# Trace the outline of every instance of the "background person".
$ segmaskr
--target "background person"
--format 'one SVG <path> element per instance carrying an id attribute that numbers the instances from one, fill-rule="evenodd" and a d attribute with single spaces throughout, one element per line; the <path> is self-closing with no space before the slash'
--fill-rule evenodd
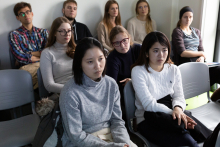
<path id="1" fill-rule="evenodd" d="M 150 11 L 150 7 L 149 3 L 145 0 L 138 0 L 136 4 L 136 9 L 135 7 L 136 15 L 136 16 L 129 20 L 127 25 L 127 29 L 134 43 L 142 44 L 143 41 L 146 35 L 151 32 L 156 30 L 156 22 L 152 19 L 151 18 Z"/>
<path id="2" fill-rule="evenodd" d="M 113 48 L 109 39 L 109 36 L 112 29 L 113 28 L 117 25 L 121 25 L 121 18 L 120 14 L 119 7 L 118 3 L 114 0 L 108 0 L 105 6 L 104 17 L 102 21 L 99 24 L 97 29 L 98 39 L 101 42 L 105 49 L 107 49 L 109 51 L 113 50 Z"/>

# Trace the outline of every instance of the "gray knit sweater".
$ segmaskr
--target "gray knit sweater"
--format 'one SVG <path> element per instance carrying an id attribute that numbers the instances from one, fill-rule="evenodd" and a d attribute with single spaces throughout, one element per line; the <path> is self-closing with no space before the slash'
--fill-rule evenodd
<path id="1" fill-rule="evenodd" d="M 53 45 L 54 46 L 44 49 L 41 55 L 40 62 L 40 67 L 42 75 L 44 85 L 48 92 L 60 93 L 64 85 L 69 79 L 73 77 L 72 72 L 72 67 L 73 59 L 66 55 L 67 48 L 67 44 L 61 44 L 57 42 Z"/>
<path id="2" fill-rule="evenodd" d="M 122 147 L 126 144 L 130 146 L 130 139 L 127 131 L 124 125 L 124 121 L 122 119 L 122 114 L 120 104 L 120 95 L 117 84 L 113 79 L 107 76 L 102 77 L 100 81 L 96 82 L 92 80 L 84 74 L 83 77 L 83 84 L 78 86 L 72 78 L 66 83 L 61 92 L 60 99 L 60 103 L 59 101 L 63 121 L 64 127 L 64 134 L 62 139 L 64 147 L 71 147 L 75 146 L 82 147 Z M 90 134 L 92 133 L 108 127 L 111 129 L 112 136 L 114 141 L 113 143 L 108 143 Z"/>

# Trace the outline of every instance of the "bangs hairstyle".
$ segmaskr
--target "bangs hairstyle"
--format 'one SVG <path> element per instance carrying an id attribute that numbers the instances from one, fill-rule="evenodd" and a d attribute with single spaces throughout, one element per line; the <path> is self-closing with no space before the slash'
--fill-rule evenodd
<path id="1" fill-rule="evenodd" d="M 138 2 L 136 3 L 136 7 L 135 11 L 136 9 L 136 14 L 139 15 L 138 12 L 138 5 L 143 2 L 145 2 L 148 6 L 148 13 L 146 17 L 146 22 L 145 29 L 147 33 L 147 34 L 153 31 L 152 18 L 151 20 L 150 11 L 150 7 L 149 3 L 145 0 L 138 0 Z"/>
<path id="2" fill-rule="evenodd" d="M 79 41 L 79 42 L 76 47 L 74 58 L 73 65 L 73 69 L 72 67 L 75 83 L 78 85 L 82 85 L 83 72 L 82 67 L 82 60 L 87 50 L 91 49 L 95 47 L 98 47 L 102 52 L 104 56 L 104 57 L 106 61 L 106 52 L 105 52 L 103 47 L 101 43 L 96 39 L 91 37 L 87 37 Z M 102 76 L 105 76 L 106 70 L 106 64 L 105 67 L 103 71 Z"/>
<path id="3" fill-rule="evenodd" d="M 18 11 L 19 11 L 23 8 L 28 7 L 32 13 L 32 9 L 30 4 L 25 2 L 19 2 L 21 3 L 17 3 L 14 7 L 14 12 L 15 16 L 18 16 Z"/>
<path id="4" fill-rule="evenodd" d="M 77 2 L 74 0 L 66 0 L 65 2 L 64 0 L 63 6 L 63 10 L 65 8 L 66 4 L 70 3 L 74 3 L 77 7 Z"/>
<path id="5" fill-rule="evenodd" d="M 56 37 L 55 34 L 56 34 L 58 29 L 61 25 L 62 23 L 66 23 L 70 24 L 71 28 L 71 31 L 72 29 L 73 31 L 72 26 L 68 19 L 64 17 L 59 17 L 55 19 L 52 24 L 49 34 L 48 40 L 45 48 L 50 47 L 54 45 L 56 41 Z M 72 32 L 71 34 L 71 38 L 69 42 L 68 42 L 66 54 L 71 58 L 73 59 L 75 51 L 76 45 L 74 41 L 74 36 Z"/>
<path id="6" fill-rule="evenodd" d="M 111 5 L 113 4 L 117 4 L 118 8 L 118 15 L 115 19 L 115 24 L 117 25 L 121 25 L 121 18 L 120 14 L 119 7 L 118 3 L 114 0 L 108 0 L 108 1 L 105 6 L 104 16 L 103 21 L 104 25 L 107 29 L 108 35 L 110 35 L 110 31 L 111 31 L 113 27 L 110 21 L 110 14 L 108 13 Z"/>
<path id="7" fill-rule="evenodd" d="M 130 35 L 128 32 L 123 26 L 118 25 L 116 26 L 111 30 L 110 35 L 110 41 L 112 45 L 114 39 L 116 36 L 117 35 L 120 33 L 124 33 L 127 34 L 127 35 L 130 40 L 130 44 L 132 47 L 133 43 Z"/>
<path id="8" fill-rule="evenodd" d="M 146 70 L 150 73 L 149 69 L 148 71 L 149 63 L 149 56 L 147 59 L 146 55 L 149 55 L 149 51 L 152 46 L 157 42 L 158 42 L 163 46 L 167 47 L 168 49 L 168 55 L 166 60 L 165 63 L 172 64 L 173 64 L 173 63 L 170 58 L 171 48 L 170 43 L 168 39 L 165 34 L 161 33 L 163 32 L 153 31 L 155 32 L 152 32 L 148 34 L 147 35 L 144 40 L 142 44 L 141 49 L 139 56 L 137 60 L 132 66 L 132 68 L 136 66 L 140 66 L 145 65 Z"/>

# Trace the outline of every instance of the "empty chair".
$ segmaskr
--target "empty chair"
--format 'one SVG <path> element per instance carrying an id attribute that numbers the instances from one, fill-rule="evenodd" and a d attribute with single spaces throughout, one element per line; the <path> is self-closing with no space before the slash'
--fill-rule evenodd
<path id="1" fill-rule="evenodd" d="M 17 70 L 11 69 L 9 70 L 0 70 L 0 110 L 3 110 L 10 109 L 22 106 L 31 103 L 32 107 L 32 114 L 24 116 L 14 119 L 8 121 L 4 121 L 0 122 L 0 147 L 8 147 L 21 146 L 32 143 L 39 124 L 40 120 L 39 116 L 35 113 L 34 98 L 32 82 L 32 78 L 29 72 L 22 70 Z"/>

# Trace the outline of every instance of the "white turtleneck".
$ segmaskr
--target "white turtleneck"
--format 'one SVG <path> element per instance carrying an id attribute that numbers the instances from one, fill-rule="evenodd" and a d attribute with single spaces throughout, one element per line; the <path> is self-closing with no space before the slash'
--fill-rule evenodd
<path id="1" fill-rule="evenodd" d="M 41 54 L 40 63 L 40 67 L 44 85 L 45 87 L 49 92 L 60 93 L 64 85 L 69 79 L 73 77 L 72 72 L 72 67 L 73 59 L 68 56 L 67 56 L 66 52 L 67 48 L 67 44 L 61 44 L 57 42 L 54 45 L 43 50 L 43 51 Z"/>
<path id="2" fill-rule="evenodd" d="M 162 71 L 158 72 L 154 70 L 150 67 L 148 67 L 150 73 L 147 71 L 144 65 L 140 66 L 135 66 L 132 70 L 131 74 L 132 82 L 135 92 L 135 98 L 136 96 L 135 104 L 137 108 L 135 114 L 137 118 L 137 123 L 143 122 L 144 118 L 144 112 L 146 111 L 157 112 L 163 112 L 171 115 L 173 110 L 168 108 L 168 107 L 163 104 L 157 103 L 157 99 L 158 100 L 168 95 L 172 96 L 172 104 L 173 108 L 177 105 L 181 106 L 184 111 L 186 106 L 186 105 L 183 92 L 181 74 L 177 66 L 176 66 L 172 64 L 170 65 L 166 63 L 164 66 Z"/>

